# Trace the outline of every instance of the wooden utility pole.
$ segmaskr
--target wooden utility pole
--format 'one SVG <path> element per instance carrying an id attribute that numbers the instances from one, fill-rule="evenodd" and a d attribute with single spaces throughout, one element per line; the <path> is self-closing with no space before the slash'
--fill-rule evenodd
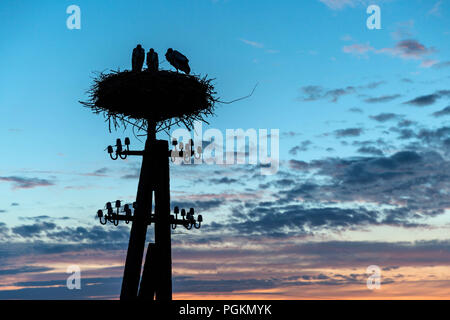
<path id="1" fill-rule="evenodd" d="M 171 278 L 172 270 L 171 247 L 170 202 L 169 165 L 168 148 L 168 142 L 164 140 L 157 140 L 155 146 L 157 171 L 156 176 L 157 185 L 155 187 L 155 239 L 157 258 L 155 280 L 156 278 L 156 300 L 172 300 L 172 283 Z"/>
<path id="2" fill-rule="evenodd" d="M 145 148 L 142 157 L 142 162 L 136 200 L 136 206 L 134 214 L 134 219 L 132 223 L 128 248 L 124 272 L 120 298 L 124 300 L 133 299 L 137 297 L 141 273 L 143 256 L 145 245 L 147 229 L 147 221 L 151 213 L 152 207 L 152 198 L 155 182 L 156 169 L 155 164 L 155 158 L 152 153 L 155 143 L 155 131 L 154 126 L 149 126 Z"/>
<path id="3" fill-rule="evenodd" d="M 138 294 L 139 299 L 148 300 L 155 300 L 156 284 L 157 286 L 154 275 L 156 274 L 156 258 L 157 254 L 156 250 L 157 250 L 155 243 L 149 243 L 147 250 L 144 268 L 139 289 L 139 296 Z"/>
<path id="4" fill-rule="evenodd" d="M 156 293 L 156 300 L 172 300 L 172 284 L 171 275 L 172 271 L 171 248 L 170 203 L 170 196 L 168 142 L 164 140 L 156 140 L 154 129 L 149 131 L 144 151 L 138 187 L 134 217 L 132 224 L 124 272 L 121 294 L 121 300 L 136 299 L 139 293 L 140 298 L 153 300 Z M 148 221 L 151 217 L 153 192 L 155 199 L 155 212 L 154 216 L 155 230 L 155 243 L 150 243 L 148 248 L 141 288 L 139 288 Z"/>
<path id="5" fill-rule="evenodd" d="M 169 150 L 168 141 L 155 139 L 155 125 L 149 126 L 144 151 L 137 151 L 129 150 L 130 138 L 125 139 L 126 150 L 123 149 L 121 140 L 117 138 L 115 156 L 113 146 L 108 146 L 108 152 L 113 160 L 120 158 L 125 160 L 127 156 L 143 156 L 138 186 L 136 201 L 133 205 L 134 214 L 129 204 L 121 205 L 121 200 L 116 200 L 114 208 L 111 202 L 106 203 L 106 216 L 101 209 L 96 212 L 102 225 L 110 222 L 117 226 L 119 221 L 132 222 L 129 242 L 125 265 L 120 298 L 124 300 L 144 299 L 149 300 L 160 300 L 167 301 L 172 299 L 172 269 L 171 246 L 171 230 L 181 225 L 190 231 L 192 228 L 199 229 L 203 220 L 202 216 L 194 217 L 194 209 L 190 208 L 188 213 L 184 208 L 180 211 L 178 207 L 174 208 L 175 217 L 170 211 L 170 183 L 169 158 L 174 156 L 185 157 L 184 150 L 175 154 Z M 146 239 L 147 227 L 154 222 L 154 243 L 150 242 L 148 248 L 141 280 L 141 271 Z M 189 157 L 193 154 L 191 149 L 188 153 Z M 155 210 L 152 214 L 153 200 Z M 177 218 L 180 212 L 181 219 Z"/>

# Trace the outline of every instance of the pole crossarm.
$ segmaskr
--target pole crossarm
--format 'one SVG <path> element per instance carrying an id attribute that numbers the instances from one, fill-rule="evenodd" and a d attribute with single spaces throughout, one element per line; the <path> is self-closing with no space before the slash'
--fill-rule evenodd
<path id="1" fill-rule="evenodd" d="M 141 151 L 125 150 L 127 151 L 117 152 L 116 153 L 117 155 L 130 156 L 143 156 L 145 153 L 145 151 Z M 168 157 L 184 157 L 184 151 L 179 151 L 175 152 L 171 150 L 169 150 L 168 153 Z M 149 153 L 151 153 L 150 151 Z"/>
<path id="2" fill-rule="evenodd" d="M 127 224 L 131 222 L 135 221 L 135 217 L 131 211 L 129 203 L 122 207 L 118 206 L 116 211 L 113 210 L 110 201 L 106 204 L 107 212 L 105 215 L 101 209 L 97 211 L 97 216 L 101 224 L 104 225 L 109 222 L 117 226 L 121 220 Z M 182 209 L 182 217 L 180 220 L 178 217 L 179 208 L 175 206 L 174 212 L 176 212 L 176 216 L 170 215 L 169 221 L 172 227 L 172 229 L 176 229 L 176 226 L 180 225 L 184 227 L 189 230 L 193 227 L 199 229 L 203 220 L 202 215 L 198 215 L 197 219 L 195 219 L 194 214 L 194 210 L 195 209 L 191 208 L 186 217 L 185 209 Z M 157 221 L 155 213 L 152 213 L 147 216 L 144 221 L 148 226 Z M 116 204 L 120 204 L 120 200 L 116 200 Z M 136 204 L 131 205 L 135 208 Z"/>
<path id="3" fill-rule="evenodd" d="M 118 158 L 125 159 L 129 156 L 144 156 L 144 154 L 153 154 L 153 150 L 129 150 L 130 140 L 127 136 L 124 141 L 125 147 L 125 151 L 121 139 L 117 139 L 115 146 L 110 145 L 106 148 L 112 160 L 117 160 Z M 194 143 L 192 139 L 186 144 L 179 143 L 180 150 L 177 149 L 178 142 L 174 139 L 171 144 L 175 147 L 175 150 L 167 150 L 167 156 L 173 158 L 185 158 L 189 159 L 193 156 L 197 158 L 202 151 L 201 147 L 198 147 L 196 152 L 193 147 Z M 183 148 L 186 150 L 184 152 Z"/>

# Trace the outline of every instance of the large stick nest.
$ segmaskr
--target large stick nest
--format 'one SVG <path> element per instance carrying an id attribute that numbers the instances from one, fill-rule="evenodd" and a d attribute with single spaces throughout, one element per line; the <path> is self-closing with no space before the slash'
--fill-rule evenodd
<path id="1" fill-rule="evenodd" d="M 194 75 L 190 75 L 164 70 L 153 72 L 112 71 L 108 73 L 101 73 L 94 79 L 94 83 L 88 92 L 90 100 L 81 103 L 97 114 L 103 114 L 108 122 L 110 130 L 112 124 L 115 128 L 129 124 L 145 130 L 151 124 L 156 126 L 157 131 L 164 130 L 175 124 L 183 124 L 190 130 L 193 126 L 193 122 L 197 120 L 206 122 L 205 117 L 209 116 L 214 114 L 214 108 L 216 101 L 214 87 L 211 83 L 213 79 L 204 78 Z"/>

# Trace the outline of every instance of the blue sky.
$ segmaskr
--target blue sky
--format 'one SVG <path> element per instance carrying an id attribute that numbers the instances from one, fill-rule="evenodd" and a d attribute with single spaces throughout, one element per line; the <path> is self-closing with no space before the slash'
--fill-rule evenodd
<path id="1" fill-rule="evenodd" d="M 71 231 L 78 226 L 89 230 L 95 225 L 94 212 L 107 201 L 118 199 L 133 201 L 137 185 L 138 159 L 112 162 L 103 149 L 117 139 L 130 135 L 134 149 L 143 147 L 129 129 L 109 133 L 102 117 L 94 115 L 77 101 L 85 100 L 95 72 L 131 68 L 131 50 L 140 42 L 146 50 L 153 46 L 162 59 L 168 46 L 177 49 L 189 57 L 192 73 L 214 77 L 218 95 L 225 101 L 247 95 L 258 82 L 258 87 L 250 98 L 231 104 L 218 105 L 216 114 L 204 128 L 231 129 L 280 129 L 280 169 L 276 176 L 260 177 L 256 166 L 172 166 L 172 201 L 198 206 L 204 213 L 206 230 L 189 235 L 174 235 L 174 253 L 183 258 L 183 237 L 197 240 L 201 249 L 237 247 L 233 235 L 246 233 L 254 245 L 271 247 L 276 241 L 299 244 L 321 242 L 328 248 L 333 247 L 329 241 L 342 241 L 342 246 L 363 243 L 391 242 L 393 247 L 404 241 L 411 244 L 413 250 L 424 250 L 413 245 L 418 241 L 434 241 L 445 247 L 449 225 L 446 199 L 450 132 L 448 128 L 449 103 L 450 37 L 449 1 L 391 0 L 367 2 L 363 0 L 253 1 L 95 1 L 1 1 L 0 7 L 0 132 L 3 139 L 0 161 L 0 218 L 3 243 L 11 246 L 62 243 L 75 246 L 68 250 L 81 265 L 90 265 L 81 256 L 93 238 L 68 238 L 54 232 Z M 198 287 L 180 287 L 179 297 L 189 297 L 208 281 L 232 281 L 249 277 L 237 266 L 230 272 L 217 273 L 214 266 L 198 275 L 181 259 L 175 263 L 175 276 L 186 273 L 198 281 Z M 25 256 L 11 256 L 0 250 L 8 258 L 0 268 L 12 271 L 20 260 L 30 265 L 50 268 L 50 277 L 65 277 L 59 273 L 64 263 L 42 254 L 34 260 Z M 18 280 L 50 280 L 39 272 L 17 272 L 17 277 L 4 280 L 0 284 L 19 295 L 27 285 L 12 285 Z M 326 262 L 305 270 L 293 262 L 284 267 L 298 267 L 298 273 L 315 272 L 334 279 L 328 272 L 330 267 L 345 268 L 331 256 Z M 117 254 L 104 258 L 118 268 L 111 273 L 119 284 L 124 249 L 120 246 L 127 243 L 128 229 L 121 229 L 123 233 Z M 381 7 L 381 31 L 366 28 L 367 6 L 375 3 Z M 71 3 L 81 7 L 81 30 L 68 30 L 66 9 Z M 388 260 L 386 267 L 399 266 L 415 280 L 402 285 L 415 285 L 418 272 L 411 270 L 422 263 Z M 327 288 L 318 286 L 310 295 L 321 297 L 330 295 Z M 282 279 L 269 288 L 254 287 L 259 290 L 289 287 Z M 287 222 L 272 234 L 272 219 Z M 274 276 L 255 267 L 260 280 Z M 379 257 L 376 250 L 366 264 L 376 264 Z M 417 286 L 417 297 L 427 296 L 427 291 Z M 438 265 L 448 272 L 449 258 Z M 431 266 L 435 248 L 428 244 Z M 299 297 L 293 288 L 285 293 L 289 297 Z M 255 212 L 270 212 L 277 217 L 260 216 Z M 309 218 L 324 214 L 324 220 L 317 221 Z M 392 295 L 401 295 L 393 282 Z M 348 288 L 365 282 L 358 278 Z M 117 291 L 103 295 L 115 298 Z M 352 266 L 363 273 L 366 267 Z M 372 294 L 361 285 L 363 294 Z M 14 293 L 6 290 L 2 298 Z M 109 237 L 101 233 L 101 242 Z M 170 68 L 166 61 L 160 68 Z M 215 259 L 205 253 L 204 259 Z"/>

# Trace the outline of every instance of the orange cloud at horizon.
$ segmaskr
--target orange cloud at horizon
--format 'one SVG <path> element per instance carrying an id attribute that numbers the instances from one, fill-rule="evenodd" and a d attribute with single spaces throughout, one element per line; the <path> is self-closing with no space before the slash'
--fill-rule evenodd
<path id="1" fill-rule="evenodd" d="M 425 281 L 393 283 L 382 285 L 380 289 L 370 290 L 362 284 L 339 286 L 334 286 L 312 285 L 299 287 L 297 286 L 264 290 L 257 290 L 243 291 L 228 293 L 174 293 L 173 300 L 450 300 L 450 280 L 442 280 L 440 281 Z"/>
<path id="2" fill-rule="evenodd" d="M 189 299 L 196 300 L 260 300 L 345 299 L 450 299 L 450 265 L 445 251 L 438 247 L 432 250 L 405 246 L 397 250 L 375 250 L 377 246 L 358 248 L 340 247 L 333 243 L 311 248 L 307 245 L 290 242 L 283 247 L 280 242 L 257 244 L 259 243 L 241 245 L 231 242 L 224 247 L 203 245 L 192 249 L 187 244 L 174 246 L 173 264 L 174 290 L 173 298 L 177 300 Z M 25 288 L 49 288 L 55 284 L 47 281 L 63 281 L 67 278 L 66 267 L 72 264 L 80 265 L 82 278 L 85 284 L 100 289 L 90 298 L 107 298 L 115 299 L 119 297 L 125 250 L 111 250 L 107 251 L 87 249 L 79 251 L 69 251 L 59 254 L 27 255 L 13 261 L 22 265 L 48 268 L 50 270 L 37 272 L 7 273 L 0 277 L 0 291 L 19 290 Z M 381 288 L 377 290 L 369 290 L 365 284 L 369 275 L 365 272 L 369 263 L 379 263 L 381 271 Z M 114 286 L 107 282 L 114 278 Z"/>

